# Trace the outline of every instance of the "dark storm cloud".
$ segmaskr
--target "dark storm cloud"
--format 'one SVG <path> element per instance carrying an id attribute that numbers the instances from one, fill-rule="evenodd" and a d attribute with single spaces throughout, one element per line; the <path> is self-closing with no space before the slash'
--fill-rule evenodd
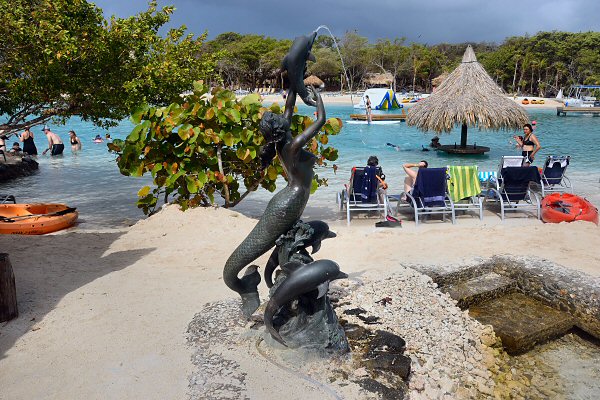
<path id="1" fill-rule="evenodd" d="M 403 0 L 381 0 L 377 1 L 355 0 L 316 0 L 296 1 L 274 0 L 255 1 L 239 0 L 160 0 L 159 5 L 173 4 L 177 9 L 172 19 L 172 26 L 186 25 L 191 32 L 198 33 L 208 30 L 210 39 L 223 32 L 255 33 L 280 38 L 289 38 L 312 31 L 319 25 L 328 25 L 336 36 L 340 37 L 347 31 L 355 31 L 373 41 L 379 38 L 406 37 L 408 41 L 432 44 L 443 42 L 485 41 L 500 42 L 509 36 L 528 34 L 532 35 L 539 31 L 563 30 L 572 32 L 589 31 L 600 31 L 600 2 L 593 0 L 551 0 L 547 1 L 517 0 L 494 1 L 484 0 Z M 145 9 L 147 4 L 145 0 L 116 1 L 112 0 L 97 0 L 95 4 L 104 9 L 106 15 L 128 16 Z"/>

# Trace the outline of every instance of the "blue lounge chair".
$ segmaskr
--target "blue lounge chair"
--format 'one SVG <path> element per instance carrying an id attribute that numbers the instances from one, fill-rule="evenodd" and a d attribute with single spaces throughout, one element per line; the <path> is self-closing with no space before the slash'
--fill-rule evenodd
<path id="1" fill-rule="evenodd" d="M 570 163 L 570 156 L 548 156 L 545 162 L 543 171 L 542 171 L 540 184 L 535 186 L 540 190 L 543 199 L 548 193 L 559 192 L 566 192 L 573 193 L 573 187 L 569 179 L 565 174 L 567 168 Z"/>
<path id="2" fill-rule="evenodd" d="M 501 210 L 501 219 L 504 220 L 505 212 L 511 211 L 530 210 L 534 210 L 539 220 L 540 218 L 540 199 L 538 195 L 530 189 L 530 183 L 533 182 L 539 184 L 541 180 L 538 168 L 530 165 L 529 167 L 512 167 L 502 168 L 496 182 L 496 187 L 489 190 L 486 195 L 485 201 L 494 200 L 499 202 Z"/>
<path id="3" fill-rule="evenodd" d="M 387 212 L 388 208 L 387 197 L 384 192 L 380 197 L 379 192 L 379 181 L 376 176 L 382 177 L 382 171 L 381 167 L 353 167 L 349 182 L 338 196 L 337 200 L 341 211 L 346 210 L 348 224 L 350 224 L 351 218 L 351 212 L 382 211 L 384 219 L 387 217 Z"/>
<path id="4" fill-rule="evenodd" d="M 455 211 L 453 202 L 448 195 L 447 190 L 447 172 L 446 168 L 421 168 L 418 173 L 414 188 L 409 192 L 404 192 L 398 196 L 390 196 L 399 203 L 396 212 L 398 213 L 400 209 L 407 206 L 411 206 L 414 212 L 416 225 L 419 225 L 419 216 L 426 215 L 441 214 L 444 221 L 446 214 L 450 214 L 453 225 L 455 222 Z M 404 197 L 407 200 L 403 201 Z"/>

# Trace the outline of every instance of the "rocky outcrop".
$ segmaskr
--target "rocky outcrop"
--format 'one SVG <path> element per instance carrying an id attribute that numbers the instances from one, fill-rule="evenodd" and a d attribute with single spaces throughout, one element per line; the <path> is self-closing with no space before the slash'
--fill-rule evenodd
<path id="1" fill-rule="evenodd" d="M 0 157 L 0 183 L 3 182 L 20 177 L 31 175 L 38 170 L 38 162 L 29 156 L 25 156 L 21 158 L 17 157 L 7 157 L 6 162 L 3 159 L 1 154 Z"/>

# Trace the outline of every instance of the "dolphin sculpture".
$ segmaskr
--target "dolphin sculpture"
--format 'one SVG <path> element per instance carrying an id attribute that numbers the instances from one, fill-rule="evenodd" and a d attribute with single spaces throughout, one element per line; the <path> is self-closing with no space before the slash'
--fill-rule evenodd
<path id="1" fill-rule="evenodd" d="M 287 347 L 285 342 L 277 330 L 273 327 L 273 318 L 275 314 L 281 307 L 295 299 L 301 295 L 318 289 L 317 299 L 327 294 L 329 282 L 338 279 L 347 278 L 348 275 L 340 271 L 339 265 L 331 260 L 318 260 L 311 263 L 303 264 L 293 261 L 281 267 L 289 273 L 287 277 L 274 292 L 265 309 L 264 316 L 264 320 L 265 326 L 273 338 L 282 344 Z"/>
<path id="2" fill-rule="evenodd" d="M 306 69 L 306 60 L 316 61 L 311 51 L 317 33 L 316 31 L 307 36 L 300 36 L 295 38 L 290 49 L 282 62 L 282 71 L 287 71 L 290 91 L 290 95 L 296 94 L 300 96 L 303 101 L 306 105 L 316 107 L 316 102 L 310 95 L 304 83 L 304 77 Z"/>
<path id="3" fill-rule="evenodd" d="M 322 241 L 325 239 L 337 237 L 335 233 L 329 230 L 328 224 L 322 221 L 315 221 L 306 222 L 311 228 L 313 232 L 309 238 L 304 241 L 301 249 L 295 251 L 299 251 L 303 254 L 308 255 L 305 249 L 311 247 L 312 249 L 311 254 L 317 253 L 321 247 Z M 281 250 L 280 246 L 277 246 L 273 251 L 265 267 L 264 273 L 264 277 L 267 287 L 271 288 L 273 285 L 272 275 L 275 270 L 281 263 L 286 263 L 289 258 L 287 256 L 285 260 L 281 260 L 279 255 Z"/>

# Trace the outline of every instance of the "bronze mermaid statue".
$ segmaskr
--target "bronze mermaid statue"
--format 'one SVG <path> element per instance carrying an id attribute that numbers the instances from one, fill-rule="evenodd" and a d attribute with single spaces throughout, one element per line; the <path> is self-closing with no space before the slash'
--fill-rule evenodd
<path id="1" fill-rule="evenodd" d="M 280 115 L 269 112 L 265 113 L 260 122 L 259 128 L 267 142 L 261 151 L 262 168 L 270 164 L 276 154 L 287 176 L 287 186 L 279 192 L 270 200 L 264 213 L 255 227 L 231 255 L 225 265 L 223 273 L 224 282 L 241 296 L 243 314 L 247 317 L 251 316 L 260 305 L 260 301 L 257 288 L 261 278 L 256 265 L 248 265 L 251 263 L 275 246 L 276 240 L 291 229 L 301 216 L 309 198 L 314 174 L 313 168 L 316 162 L 316 157 L 304 149 L 305 145 L 318 133 L 325 123 L 326 117 L 322 99 L 313 87 L 307 87 L 309 95 L 315 101 L 317 109 L 317 120 L 293 139 L 290 127 L 295 105 L 297 92 L 292 88 L 288 94 L 284 113 Z M 244 276 L 240 279 L 237 275 L 247 266 Z"/>

